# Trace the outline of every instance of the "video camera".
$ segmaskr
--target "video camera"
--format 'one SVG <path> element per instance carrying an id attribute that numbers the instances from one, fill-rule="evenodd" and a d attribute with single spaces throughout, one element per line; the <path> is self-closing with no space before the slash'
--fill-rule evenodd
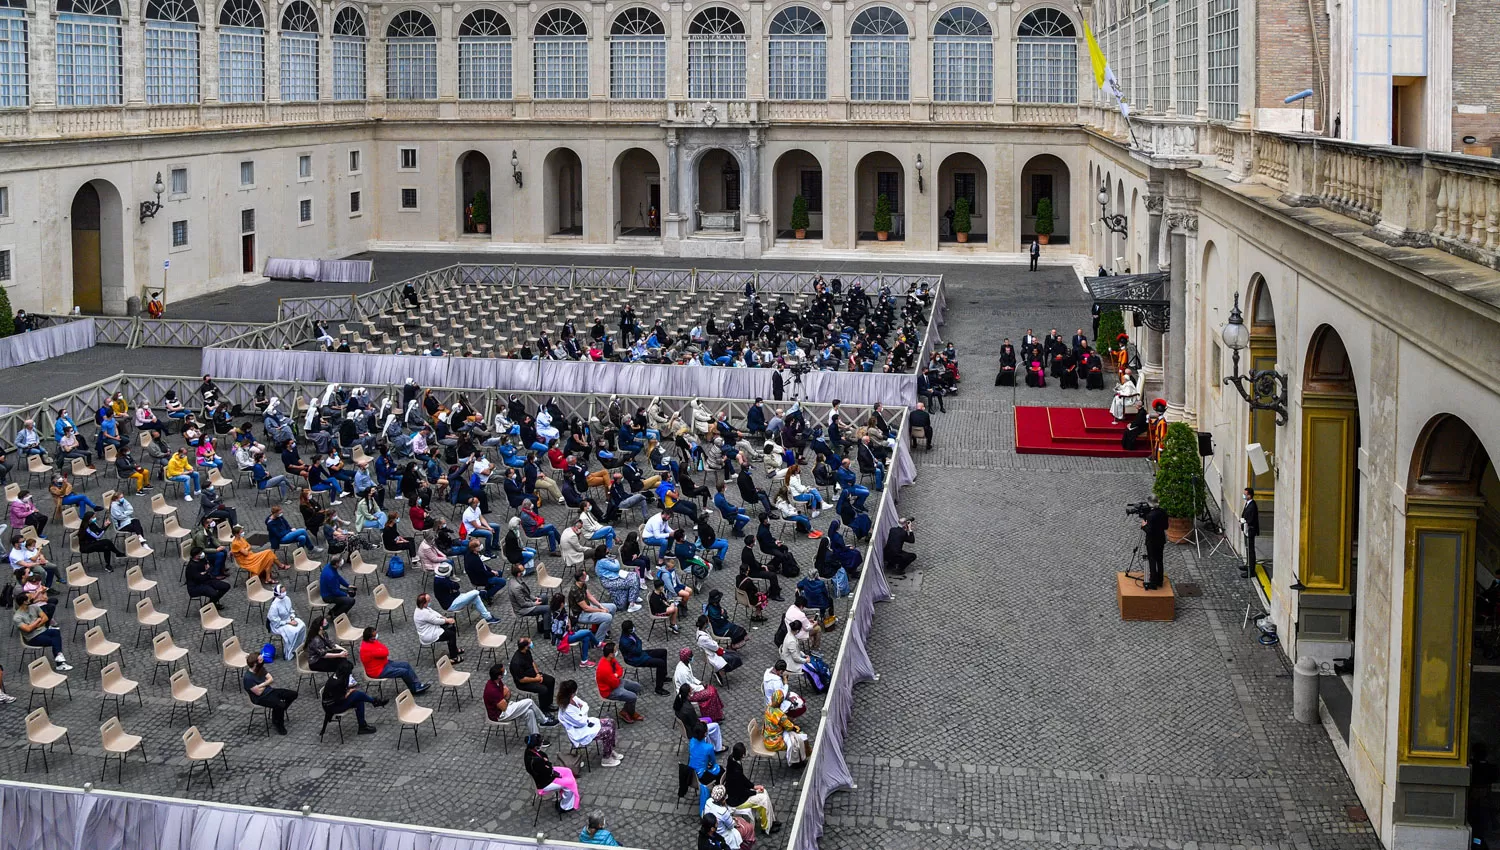
<path id="1" fill-rule="evenodd" d="M 1127 515 L 1132 515 L 1144 518 L 1154 507 L 1148 502 L 1139 502 L 1135 503 L 1126 504 L 1125 511 Z"/>

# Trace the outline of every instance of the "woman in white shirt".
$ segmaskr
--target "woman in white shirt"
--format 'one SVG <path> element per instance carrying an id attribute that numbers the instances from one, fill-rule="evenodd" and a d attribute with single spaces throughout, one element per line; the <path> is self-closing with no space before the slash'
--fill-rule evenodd
<path id="1" fill-rule="evenodd" d="M 744 662 L 738 653 L 723 647 L 715 639 L 712 633 L 709 617 L 705 614 L 697 619 L 695 643 L 708 659 L 710 665 L 722 681 L 722 675 L 737 669 Z"/>
<path id="2" fill-rule="evenodd" d="M 615 749 L 616 735 L 615 723 L 612 718 L 590 718 L 588 704 L 577 696 L 578 686 L 576 680 L 568 679 L 558 683 L 555 700 L 559 707 L 558 720 L 564 728 L 573 747 L 583 748 L 597 741 L 603 754 L 601 765 L 605 767 L 618 766 L 623 759 Z"/>

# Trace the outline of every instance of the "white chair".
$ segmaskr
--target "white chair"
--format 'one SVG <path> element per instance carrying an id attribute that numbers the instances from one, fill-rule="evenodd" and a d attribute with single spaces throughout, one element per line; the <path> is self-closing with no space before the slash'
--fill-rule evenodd
<path id="1" fill-rule="evenodd" d="M 85 644 L 86 660 L 84 677 L 87 678 L 90 667 L 95 659 L 99 659 L 102 666 L 109 656 L 119 652 L 121 660 L 123 658 L 122 645 L 107 638 L 102 628 L 96 626 L 87 630 L 85 634 Z"/>
<path id="2" fill-rule="evenodd" d="M 66 743 L 71 754 L 72 750 L 67 728 L 52 723 L 48 717 L 46 707 L 29 712 L 26 718 L 27 754 L 23 772 L 29 771 L 29 761 L 32 750 L 41 751 L 45 772 L 51 772 L 46 756 L 48 749 L 53 748 L 60 739 Z M 34 461 L 37 456 L 31 456 Z"/>
<path id="3" fill-rule="evenodd" d="M 126 570 L 127 599 L 125 604 L 130 605 L 130 600 L 135 597 L 148 598 L 157 589 L 158 584 L 155 580 L 144 578 L 142 565 L 133 565 Z"/>
<path id="4" fill-rule="evenodd" d="M 208 697 L 208 689 L 191 683 L 188 670 L 176 670 L 170 678 L 171 693 L 173 700 L 172 710 L 169 716 L 169 726 L 175 719 L 175 712 L 179 706 L 183 706 L 186 711 L 189 725 L 192 724 L 191 710 L 196 701 L 202 700 L 210 711 L 212 710 Z"/>
<path id="5" fill-rule="evenodd" d="M 125 696 L 134 693 L 137 697 L 139 705 L 143 705 L 139 690 L 139 682 L 125 678 L 117 661 L 105 666 L 101 672 L 101 688 L 103 695 L 100 708 L 100 716 L 102 717 L 105 703 L 112 700 L 115 704 L 116 717 L 120 716 L 121 702 Z"/>
<path id="6" fill-rule="evenodd" d="M 107 627 L 108 610 L 94 605 L 90 594 L 84 593 L 72 598 L 72 605 L 75 622 L 75 629 L 72 637 L 76 640 L 78 629 L 91 627 L 100 620 L 104 620 Z"/>
<path id="7" fill-rule="evenodd" d="M 50 707 L 50 695 L 60 684 L 66 687 L 69 700 L 71 701 L 71 689 L 67 676 L 54 670 L 44 655 L 31 661 L 27 666 L 28 678 L 32 693 L 28 703 L 28 712 L 33 706 L 35 697 L 40 693 L 43 697 L 45 707 Z"/>
<path id="8" fill-rule="evenodd" d="M 100 728 L 101 744 L 105 754 L 101 771 L 101 782 L 106 775 L 108 762 L 112 759 L 119 759 L 117 781 L 123 781 L 123 768 L 126 756 L 138 748 L 141 753 L 143 762 L 148 759 L 141 736 L 129 734 L 123 729 L 119 717 L 107 719 Z"/>
<path id="9" fill-rule="evenodd" d="M 190 792 L 193 774 L 197 766 L 201 764 L 210 783 L 210 789 L 214 787 L 209 765 L 214 757 L 218 757 L 223 761 L 226 772 L 229 767 L 224 751 L 225 746 L 223 742 L 206 742 L 197 726 L 191 726 L 181 735 L 189 765 L 189 771 L 186 790 Z"/>
<path id="10" fill-rule="evenodd" d="M 221 615 L 213 604 L 209 603 L 199 607 L 200 622 L 203 633 L 200 642 L 200 651 L 204 643 L 212 634 L 217 639 L 218 634 L 225 630 L 232 630 L 234 620 Z"/>
<path id="11" fill-rule="evenodd" d="M 156 628 L 166 623 L 169 619 L 169 615 L 164 612 L 156 611 L 150 597 L 144 597 L 137 601 L 135 608 L 138 625 L 138 631 L 136 644 L 138 648 L 142 632 L 150 633 L 154 641 L 156 634 Z"/>
<path id="12" fill-rule="evenodd" d="M 399 751 L 403 735 L 407 728 L 411 729 L 417 744 L 417 751 L 420 752 L 419 732 L 420 724 L 424 722 L 430 722 L 432 726 L 434 737 L 437 733 L 437 728 L 433 719 L 434 713 L 433 709 L 422 707 L 416 704 L 413 696 L 409 690 L 403 688 L 395 700 L 397 717 L 402 727 L 398 733 L 397 750 Z"/>
<path id="13" fill-rule="evenodd" d="M 185 660 L 188 655 L 188 649 L 176 646 L 170 631 L 164 631 L 154 635 L 152 642 L 153 654 L 155 665 L 153 672 L 153 685 L 155 681 L 157 673 L 162 667 L 166 667 L 170 673 L 177 662 Z"/>
<path id="14" fill-rule="evenodd" d="M 231 675 L 242 676 L 248 669 L 247 652 L 242 648 L 237 636 L 232 635 L 224 641 L 222 647 L 221 658 L 224 669 L 221 679 L 221 692 Z"/>
<path id="15" fill-rule="evenodd" d="M 407 619 L 404 610 L 404 599 L 392 597 L 385 585 L 382 583 L 375 586 L 372 596 L 372 600 L 377 610 L 376 622 L 377 627 L 380 615 L 386 616 L 394 627 L 393 612 L 398 611 L 403 612 L 403 620 Z"/>
<path id="16" fill-rule="evenodd" d="M 452 660 L 445 655 L 437 658 L 436 665 L 438 683 L 442 689 L 439 693 L 439 702 L 437 707 L 441 708 L 443 697 L 446 691 L 450 690 L 454 693 L 456 709 L 460 703 L 458 689 L 467 685 L 471 698 L 473 695 L 472 674 L 468 672 L 454 669 Z"/>

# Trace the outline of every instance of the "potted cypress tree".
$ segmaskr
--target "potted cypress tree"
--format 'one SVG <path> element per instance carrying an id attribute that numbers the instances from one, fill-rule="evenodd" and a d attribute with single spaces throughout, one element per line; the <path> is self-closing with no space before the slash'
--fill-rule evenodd
<path id="1" fill-rule="evenodd" d="M 795 233 L 795 238 L 800 240 L 806 238 L 806 232 L 810 224 L 808 203 L 806 198 L 799 194 L 792 200 L 791 227 Z"/>
<path id="2" fill-rule="evenodd" d="M 484 190 L 480 190 L 475 195 L 472 202 L 472 216 L 477 232 L 486 234 L 489 221 L 489 210 L 487 194 Z"/>
<path id="3" fill-rule="evenodd" d="M 954 206 L 953 227 L 958 243 L 966 243 L 972 227 L 970 204 L 966 197 L 959 197 Z"/>
<path id="4" fill-rule="evenodd" d="M 0 337 L 7 337 L 15 334 L 16 330 L 14 322 L 14 317 L 7 291 L 0 286 Z"/>
<path id="5" fill-rule="evenodd" d="M 887 241 L 892 225 L 892 207 L 889 197 L 884 194 L 880 194 L 877 199 L 874 213 L 873 226 L 879 241 Z"/>
<path id="6" fill-rule="evenodd" d="M 1169 517 L 1167 537 L 1170 542 L 1182 543 L 1192 530 L 1194 518 L 1197 514 L 1204 498 L 1196 437 L 1192 429 L 1183 422 L 1169 424 L 1162 446 L 1153 490 L 1161 507 Z"/>
<path id="7" fill-rule="evenodd" d="M 1044 245 L 1049 244 L 1049 240 L 1055 228 L 1052 202 L 1050 198 L 1042 198 L 1036 205 L 1035 228 L 1038 241 Z"/>

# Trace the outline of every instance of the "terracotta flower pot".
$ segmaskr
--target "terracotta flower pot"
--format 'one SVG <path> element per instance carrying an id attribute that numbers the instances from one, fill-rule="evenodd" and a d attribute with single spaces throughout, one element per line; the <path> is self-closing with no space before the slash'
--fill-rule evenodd
<path id="1" fill-rule="evenodd" d="M 968 232 L 956 232 L 956 238 L 958 243 L 968 243 Z"/>
<path id="2" fill-rule="evenodd" d="M 1184 543 L 1193 530 L 1194 523 L 1192 518 L 1182 518 L 1170 517 L 1166 535 L 1168 541 L 1175 544 Z"/>
<path id="3" fill-rule="evenodd" d="M 1037 240 L 1040 244 L 1045 245 L 1049 244 L 1050 234 L 1040 234 L 1037 236 Z"/>
<path id="4" fill-rule="evenodd" d="M 876 234 L 878 241 L 887 241 L 889 235 L 887 231 L 878 231 Z"/>
<path id="5" fill-rule="evenodd" d="M 476 225 L 477 232 L 482 234 L 487 233 L 488 225 L 482 223 Z"/>
<path id="6" fill-rule="evenodd" d="M 806 238 L 806 229 L 796 229 L 795 232 L 795 238 L 799 240 Z"/>

